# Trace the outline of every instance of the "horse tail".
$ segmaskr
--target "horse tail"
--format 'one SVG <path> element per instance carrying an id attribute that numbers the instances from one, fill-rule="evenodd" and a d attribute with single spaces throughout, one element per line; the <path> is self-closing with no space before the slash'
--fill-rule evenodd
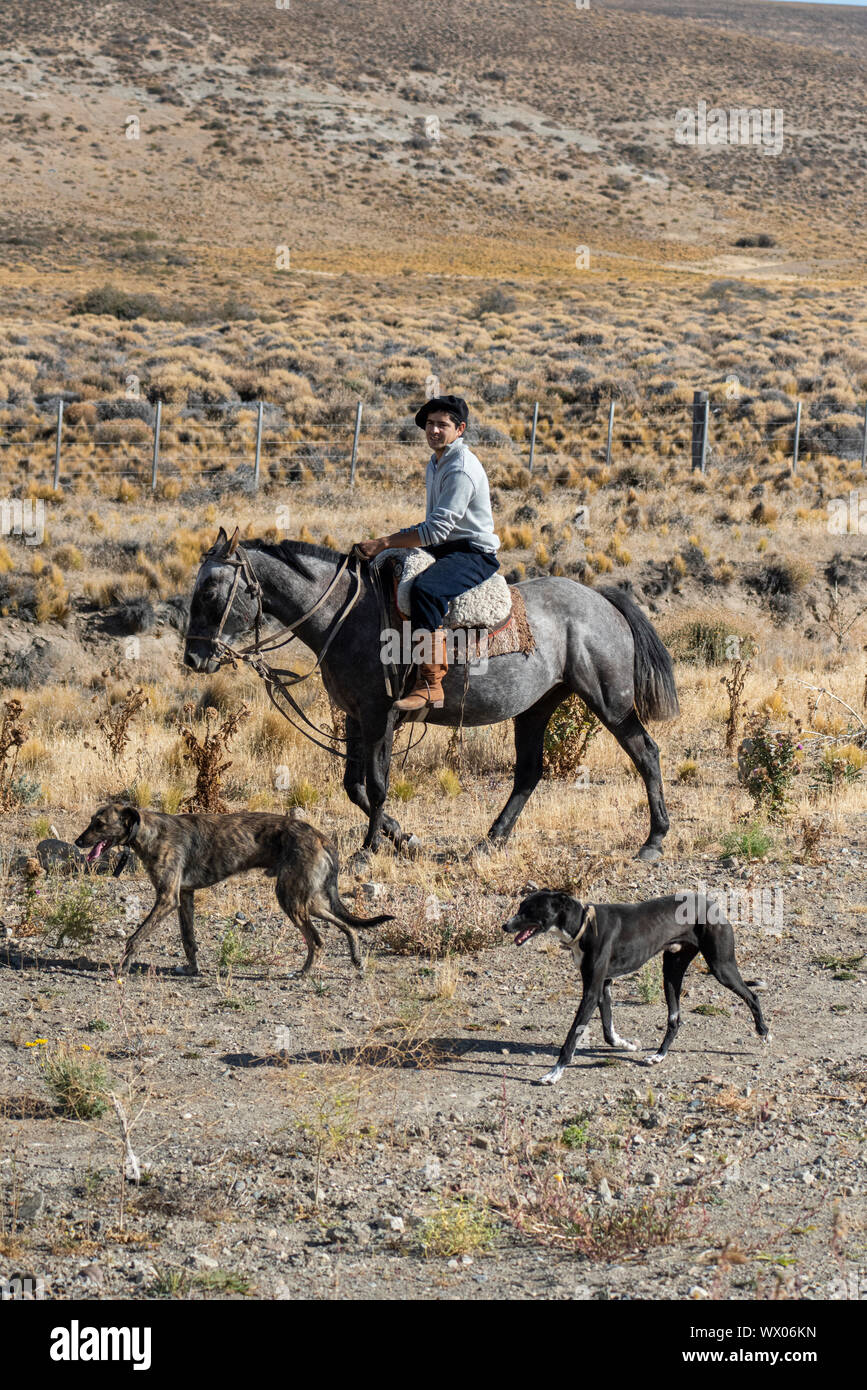
<path id="1" fill-rule="evenodd" d="M 626 620 L 632 633 L 634 645 L 634 702 L 639 718 L 643 721 L 653 720 L 664 721 L 677 717 L 680 711 L 671 657 L 655 629 L 632 598 L 623 590 L 611 585 L 596 589 Z"/>

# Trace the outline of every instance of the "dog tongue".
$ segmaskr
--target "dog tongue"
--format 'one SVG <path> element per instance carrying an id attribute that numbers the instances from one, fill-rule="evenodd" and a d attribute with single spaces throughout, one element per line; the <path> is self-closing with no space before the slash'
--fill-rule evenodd
<path id="1" fill-rule="evenodd" d="M 534 926 L 519 933 L 515 938 L 515 942 L 516 946 L 521 946 L 534 934 L 536 929 Z"/>
<path id="2" fill-rule="evenodd" d="M 91 863 L 99 858 L 105 846 L 106 841 L 99 841 L 87 856 L 87 862 Z"/>

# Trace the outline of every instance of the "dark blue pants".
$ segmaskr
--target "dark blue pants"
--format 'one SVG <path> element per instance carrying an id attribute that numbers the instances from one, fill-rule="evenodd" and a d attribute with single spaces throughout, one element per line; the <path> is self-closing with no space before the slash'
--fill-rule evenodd
<path id="1" fill-rule="evenodd" d="M 452 599 L 486 580 L 500 568 L 496 553 L 472 549 L 468 541 L 456 541 L 423 548 L 435 558 L 436 563 L 425 570 L 414 580 L 411 591 L 411 605 L 410 618 L 413 631 L 418 630 L 432 631 L 440 627 Z"/>

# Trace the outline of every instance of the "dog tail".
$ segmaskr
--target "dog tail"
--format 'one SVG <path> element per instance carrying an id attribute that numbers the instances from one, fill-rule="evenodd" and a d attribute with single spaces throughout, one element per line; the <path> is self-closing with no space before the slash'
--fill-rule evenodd
<path id="1" fill-rule="evenodd" d="M 641 721 L 654 720 L 665 721 L 678 717 L 680 711 L 671 657 L 655 629 L 634 600 L 623 590 L 613 586 L 605 586 L 596 590 L 626 619 L 632 633 L 634 645 L 634 704 Z"/>
<path id="2" fill-rule="evenodd" d="M 351 912 L 335 892 L 330 897 L 330 905 L 334 916 L 345 925 L 356 928 L 371 928 L 376 927 L 388 921 L 395 920 L 391 914 L 383 914 L 370 918 L 362 918 Z"/>

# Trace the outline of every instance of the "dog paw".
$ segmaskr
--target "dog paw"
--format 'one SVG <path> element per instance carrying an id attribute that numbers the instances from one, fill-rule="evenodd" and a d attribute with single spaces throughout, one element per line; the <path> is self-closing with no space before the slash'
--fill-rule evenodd
<path id="1" fill-rule="evenodd" d="M 773 1035 L 769 1032 L 764 1035 L 761 1038 L 762 1043 L 767 1045 L 772 1043 L 773 1039 Z"/>
<path id="2" fill-rule="evenodd" d="M 644 1064 L 650 1066 L 659 1064 L 664 1061 L 664 1056 L 659 1053 L 655 1053 L 643 1058 Z"/>
<path id="3" fill-rule="evenodd" d="M 562 1068 L 556 1067 L 542 1076 L 539 1080 L 539 1084 L 552 1085 L 556 1083 L 562 1074 Z"/>

